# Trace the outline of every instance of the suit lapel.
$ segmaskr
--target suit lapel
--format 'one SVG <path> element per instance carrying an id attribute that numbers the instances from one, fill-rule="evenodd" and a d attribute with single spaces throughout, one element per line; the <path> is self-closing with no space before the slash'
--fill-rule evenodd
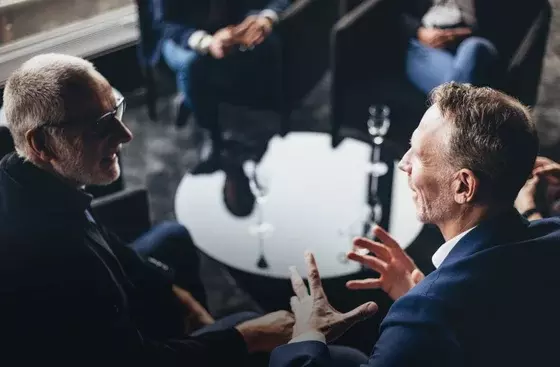
<path id="1" fill-rule="evenodd" d="M 521 232 L 528 226 L 529 222 L 519 215 L 514 208 L 500 215 L 482 222 L 461 239 L 445 259 L 441 266 L 458 261 L 468 256 L 492 247 L 514 242 L 521 240 Z"/>

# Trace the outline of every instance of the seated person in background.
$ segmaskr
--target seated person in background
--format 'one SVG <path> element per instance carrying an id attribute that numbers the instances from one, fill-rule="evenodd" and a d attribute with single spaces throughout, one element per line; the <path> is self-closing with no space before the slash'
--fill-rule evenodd
<path id="1" fill-rule="evenodd" d="M 8 154 L 0 163 L 0 318 L 3 357 L 25 366 L 40 363 L 53 363 L 59 366 L 197 366 L 249 365 L 260 360 L 259 352 L 266 352 L 289 338 L 294 316 L 283 310 L 260 317 L 252 313 L 239 314 L 216 322 L 190 293 L 174 284 L 164 271 L 165 266 L 158 261 L 143 261 L 140 256 L 103 228 L 90 209 L 91 196 L 82 191 L 85 185 L 111 183 L 120 176 L 117 154 L 122 144 L 132 140 L 132 133 L 121 121 L 125 101 L 117 101 L 107 80 L 88 61 L 65 55 L 49 54 L 35 57 L 24 64 L 9 77 L 4 93 L 4 105 L 8 126 L 14 139 L 16 152 Z M 158 243 L 173 237 L 173 241 L 190 240 L 184 227 L 168 224 L 141 238 L 133 245 L 140 253 L 151 252 Z M 187 331 L 197 328 L 196 335 L 186 336 Z"/>
<path id="2" fill-rule="evenodd" d="M 221 129 L 218 123 L 218 111 L 222 95 L 235 96 L 241 100 L 250 101 L 257 101 L 266 96 L 277 99 L 280 87 L 279 83 L 280 73 L 279 41 L 274 37 L 273 29 L 282 11 L 288 7 L 289 0 L 255 0 L 251 1 L 205 0 L 192 1 L 176 0 L 154 0 L 161 16 L 160 22 L 163 29 L 162 56 L 171 69 L 176 73 L 178 89 L 183 97 L 183 108 L 193 112 L 200 125 L 210 130 L 214 146 L 212 158 L 218 158 L 222 145 Z"/>
<path id="3" fill-rule="evenodd" d="M 453 81 L 472 84 L 481 86 L 492 85 L 492 77 L 498 62 L 498 51 L 493 43 L 483 34 L 477 33 L 477 23 L 474 0 L 413 0 L 410 9 L 402 15 L 404 29 L 409 39 L 409 45 L 406 60 L 406 72 L 409 79 L 416 87 L 427 94 L 435 87 L 446 82 Z"/>
<path id="4" fill-rule="evenodd" d="M 532 177 L 528 179 L 520 191 L 516 199 L 515 204 L 516 209 L 526 218 L 530 221 L 540 219 L 546 216 L 556 216 L 560 215 L 560 165 L 548 158 L 540 156 L 536 160 L 534 168 L 532 172 Z M 542 204 L 537 198 L 541 187 L 546 193 Z"/>
<path id="5" fill-rule="evenodd" d="M 447 242 L 436 251 L 432 259 L 436 269 L 424 278 L 391 238 L 377 228 L 375 233 L 385 246 L 369 240 L 358 240 L 354 243 L 371 251 L 377 256 L 350 257 L 370 266 L 382 269 L 381 278 L 361 282 L 370 287 L 383 286 L 395 301 L 381 325 L 381 334 L 366 366 L 432 366 L 512 366 L 547 365 L 557 358 L 557 342 L 548 336 L 560 328 L 560 297 L 555 290 L 560 279 L 555 270 L 560 259 L 560 220 L 553 218 L 527 223 L 513 207 L 515 197 L 533 169 L 538 149 L 538 137 L 528 109 L 513 98 L 492 89 L 451 83 L 437 87 L 432 96 L 432 104 L 413 133 L 410 147 L 398 166 L 407 174 L 419 221 L 436 225 Z M 270 366 L 330 366 L 328 351 L 324 344 L 342 334 L 354 322 L 375 312 L 376 305 L 369 302 L 348 313 L 340 313 L 330 305 L 324 292 L 313 254 L 306 254 L 310 294 L 298 273 L 292 269 L 292 282 L 295 294 L 290 301 L 295 318 L 293 338 L 290 344 L 278 348 L 272 353 Z"/>

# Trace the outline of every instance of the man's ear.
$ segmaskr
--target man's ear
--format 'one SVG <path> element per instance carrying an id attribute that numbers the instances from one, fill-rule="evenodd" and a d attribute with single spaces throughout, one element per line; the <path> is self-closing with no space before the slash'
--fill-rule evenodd
<path id="1" fill-rule="evenodd" d="M 26 141 L 31 152 L 36 158 L 46 162 L 50 161 L 53 158 L 55 158 L 55 155 L 48 141 L 48 136 L 41 130 L 33 129 L 26 132 L 25 137 Z"/>
<path id="2" fill-rule="evenodd" d="M 456 174 L 454 185 L 454 198 L 457 203 L 461 204 L 465 204 L 473 201 L 475 197 L 478 193 L 480 182 L 476 176 L 471 170 L 467 169 L 460 169 Z"/>

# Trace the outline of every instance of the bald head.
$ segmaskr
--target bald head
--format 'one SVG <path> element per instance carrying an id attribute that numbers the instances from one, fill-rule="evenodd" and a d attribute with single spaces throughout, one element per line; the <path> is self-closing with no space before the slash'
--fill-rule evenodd
<path id="1" fill-rule="evenodd" d="M 16 150 L 22 157 L 28 157 L 27 151 L 26 132 L 46 123 L 51 124 L 62 124 L 72 113 L 72 106 L 81 100 L 90 100 L 95 94 L 96 88 L 109 87 L 105 79 L 98 73 L 90 62 L 80 58 L 67 55 L 53 53 L 39 55 L 27 61 L 10 76 L 4 89 L 4 109 L 8 126 L 13 136 Z"/>

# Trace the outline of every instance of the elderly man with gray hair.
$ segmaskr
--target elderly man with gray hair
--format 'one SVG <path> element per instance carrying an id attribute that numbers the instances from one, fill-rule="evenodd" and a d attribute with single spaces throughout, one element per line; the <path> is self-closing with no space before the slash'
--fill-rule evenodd
<path id="1" fill-rule="evenodd" d="M 189 292 L 174 284 L 174 279 L 121 242 L 95 219 L 90 210 L 91 196 L 82 190 L 85 184 L 109 184 L 120 176 L 117 154 L 122 145 L 132 140 L 132 134 L 122 121 L 125 100 L 116 98 L 108 82 L 89 62 L 79 58 L 57 54 L 47 54 L 32 58 L 11 75 L 4 90 L 4 106 L 7 122 L 14 139 L 16 152 L 6 156 L 0 163 L 0 336 L 2 342 L 2 358 L 15 364 L 24 366 L 50 362 L 58 366 L 162 366 L 195 365 L 213 366 L 252 364 L 259 352 L 267 352 L 288 339 L 293 321 L 291 313 L 280 311 L 259 317 L 252 313 L 238 314 L 215 322 Z M 188 232 L 181 226 L 168 224 L 165 230 L 140 238 L 138 247 L 173 237 L 175 241 L 188 241 Z M 204 326 L 189 336 L 186 326 L 193 319 Z"/>

